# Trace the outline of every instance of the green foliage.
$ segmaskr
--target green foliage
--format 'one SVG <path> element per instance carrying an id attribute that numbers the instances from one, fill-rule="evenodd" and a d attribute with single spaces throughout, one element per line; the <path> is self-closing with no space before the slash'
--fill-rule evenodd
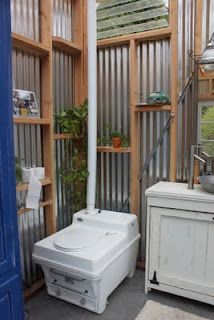
<path id="1" fill-rule="evenodd" d="M 70 133 L 75 136 L 84 136 L 85 132 L 87 128 L 86 124 L 87 118 L 88 108 L 87 99 L 84 103 L 78 106 L 75 106 L 71 108 L 62 110 L 60 113 L 55 116 L 56 124 L 56 125 L 60 127 L 61 131 L 65 133 Z"/>
<path id="2" fill-rule="evenodd" d="M 101 146 L 111 146 L 112 144 L 112 139 L 113 137 L 117 137 L 121 138 L 122 142 L 122 147 L 128 147 L 129 145 L 129 141 L 126 135 L 123 135 L 120 131 L 114 130 L 112 130 L 112 124 L 110 123 L 106 125 L 106 128 L 108 132 L 108 135 L 103 136 L 98 138 L 98 145 Z"/>
<path id="3" fill-rule="evenodd" d="M 206 106 L 202 108 L 202 114 L 201 133 L 201 137 L 203 145 L 206 152 L 211 155 L 214 156 L 214 107 L 212 107 Z M 204 140 L 209 140 L 207 141 L 203 141 Z"/>
<path id="4" fill-rule="evenodd" d="M 16 180 L 16 184 L 18 184 L 22 182 L 22 174 L 21 163 L 21 159 L 19 157 L 15 157 L 15 170 Z"/>
<path id="5" fill-rule="evenodd" d="M 66 192 L 71 192 L 72 204 L 73 206 L 72 211 L 75 212 L 85 207 L 86 203 L 86 185 L 88 176 L 87 163 L 87 121 L 88 113 L 87 100 L 82 105 L 76 106 L 66 110 L 63 110 L 60 114 L 56 116 L 56 120 L 62 132 L 67 133 L 71 133 L 73 136 L 73 141 L 72 145 L 68 140 L 67 143 L 66 154 L 73 154 L 71 161 L 68 169 L 68 160 L 69 156 L 65 156 L 64 161 L 61 172 L 62 180 L 66 188 L 65 187 Z"/>

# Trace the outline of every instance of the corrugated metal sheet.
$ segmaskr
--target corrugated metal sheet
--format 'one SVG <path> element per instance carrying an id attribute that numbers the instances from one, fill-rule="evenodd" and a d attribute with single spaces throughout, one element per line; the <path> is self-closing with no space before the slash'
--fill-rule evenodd
<path id="1" fill-rule="evenodd" d="M 72 40 L 73 38 L 73 18 L 72 13 L 73 15 L 72 8 L 72 0 L 54 0 L 53 3 L 54 14 L 53 15 L 53 35 L 56 36 L 61 37 L 67 40 Z"/>
<path id="2" fill-rule="evenodd" d="M 39 41 L 39 0 L 11 0 L 11 13 L 12 31 L 35 40 Z"/>
<path id="3" fill-rule="evenodd" d="M 59 140 L 55 142 L 55 153 L 56 175 L 56 180 L 57 196 L 56 201 L 58 224 L 58 229 L 62 229 L 70 224 L 72 220 L 72 202 L 71 198 L 72 194 L 72 185 L 70 188 L 64 185 L 61 174 L 63 170 L 71 168 L 72 164 L 72 156 L 73 152 L 72 141 L 66 140 Z M 62 110 L 67 108 L 73 106 L 74 102 L 74 57 L 58 50 L 53 50 L 53 75 L 54 113 L 57 114 Z M 58 128 L 55 128 L 56 132 L 60 132 Z"/>
<path id="4" fill-rule="evenodd" d="M 24 287 L 29 287 L 37 280 L 41 277 L 41 273 L 32 261 L 31 255 L 34 243 L 45 236 L 44 213 L 43 209 L 35 210 L 19 216 L 19 226 L 20 242 L 22 267 L 23 283 Z M 34 125 L 14 125 L 15 154 L 21 159 L 21 163 L 23 167 L 42 166 L 42 158 L 41 135 L 40 126 Z M 13 53 L 13 87 L 19 89 L 34 91 L 36 94 L 38 105 L 40 107 L 40 63 L 39 58 L 14 50 Z M 17 193 L 17 208 L 25 207 L 26 192 Z"/>
<path id="5" fill-rule="evenodd" d="M 105 126 L 111 122 L 113 130 L 119 130 L 124 134 L 129 136 L 129 64 L 129 48 L 126 46 L 118 46 L 110 48 L 98 49 L 98 137 L 100 137 L 108 135 L 108 130 Z M 129 193 L 129 155 L 127 154 L 122 155 L 118 154 L 102 154 L 98 154 L 98 170 L 97 193 L 97 207 L 104 208 L 111 210 L 119 210 Z"/>
<path id="6" fill-rule="evenodd" d="M 139 94 L 138 96 L 139 102 L 146 102 L 149 92 L 158 90 L 162 90 L 170 94 L 170 49 L 169 40 L 163 40 L 159 41 L 152 41 L 140 43 L 137 48 L 138 60 L 138 72 Z M 169 134 L 166 132 L 161 143 L 156 152 L 147 169 L 142 176 L 142 181 L 140 187 L 140 220 L 142 236 L 141 241 L 141 258 L 144 258 L 145 254 L 145 246 L 146 206 L 145 191 L 148 187 L 161 180 L 169 180 Z M 140 132 L 140 141 L 139 145 L 140 151 L 140 172 L 141 172 L 154 147 L 155 144 L 159 138 L 169 117 L 169 112 L 147 112 L 145 113 L 140 113 L 138 117 Z"/>

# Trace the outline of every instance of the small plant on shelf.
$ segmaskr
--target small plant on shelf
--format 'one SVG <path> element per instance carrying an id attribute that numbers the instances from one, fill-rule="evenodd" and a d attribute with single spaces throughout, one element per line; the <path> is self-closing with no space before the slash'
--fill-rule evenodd
<path id="1" fill-rule="evenodd" d="M 126 148 L 129 146 L 129 142 L 127 136 L 122 134 L 120 131 L 114 131 L 112 130 L 112 126 L 111 124 L 107 124 L 106 127 L 109 131 L 109 135 L 107 136 L 103 136 L 100 138 L 98 138 L 98 144 L 101 146 L 112 146 L 115 148 L 119 148 L 123 147 Z"/>

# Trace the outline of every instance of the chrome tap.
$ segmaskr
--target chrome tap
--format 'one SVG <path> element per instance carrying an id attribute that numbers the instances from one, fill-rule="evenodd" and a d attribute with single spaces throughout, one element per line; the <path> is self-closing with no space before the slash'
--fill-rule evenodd
<path id="1" fill-rule="evenodd" d="M 190 163 L 189 174 L 188 189 L 194 189 L 194 163 L 195 159 L 199 160 L 201 163 L 206 164 L 206 161 L 203 159 L 197 154 L 195 154 L 195 149 L 199 150 L 203 148 L 200 146 L 191 145 L 190 158 Z M 203 152 L 202 153 L 203 155 Z"/>

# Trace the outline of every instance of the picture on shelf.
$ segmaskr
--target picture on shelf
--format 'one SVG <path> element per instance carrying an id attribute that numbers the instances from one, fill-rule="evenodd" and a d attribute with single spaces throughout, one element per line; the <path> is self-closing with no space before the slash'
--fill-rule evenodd
<path id="1" fill-rule="evenodd" d="M 39 112 L 35 94 L 35 92 L 25 91 L 26 90 L 13 89 L 13 116 L 18 117 L 30 117 L 39 118 Z"/>

